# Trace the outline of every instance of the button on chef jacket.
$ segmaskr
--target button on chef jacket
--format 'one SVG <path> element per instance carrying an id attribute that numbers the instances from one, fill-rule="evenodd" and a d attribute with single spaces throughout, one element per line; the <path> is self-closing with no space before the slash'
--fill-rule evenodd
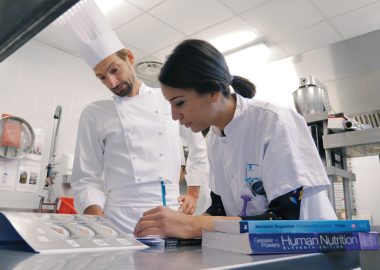
<path id="1" fill-rule="evenodd" d="M 238 216 L 242 210 L 243 202 L 242 195 L 248 195 L 252 199 L 248 203 L 246 215 L 251 216 L 261 214 L 267 210 L 270 201 L 302 186 L 304 191 L 300 211 L 300 219 L 336 219 L 335 213 L 325 191 L 329 187 L 330 183 L 307 126 L 302 116 L 292 110 L 254 99 L 248 99 L 236 94 L 237 100 L 235 113 L 233 118 L 223 131 L 225 135 L 217 128 L 213 126 L 206 138 L 207 148 L 209 154 L 210 170 L 210 189 L 221 197 L 227 216 Z M 258 181 L 264 187 L 266 194 L 260 195 L 248 185 Z"/>
<path id="2" fill-rule="evenodd" d="M 189 153 L 187 167 L 187 182 L 189 186 L 198 186 L 208 179 L 208 165 L 205 141 L 200 133 L 187 132 L 176 122 L 172 120 L 170 105 L 163 97 L 160 89 L 154 89 L 142 84 L 138 95 L 133 97 L 115 97 L 111 100 L 98 101 L 91 104 L 83 110 L 79 122 L 72 181 L 72 187 L 75 198 L 76 207 L 81 212 L 87 207 L 94 204 L 98 205 L 104 209 L 105 216 L 109 218 L 120 228 L 126 232 L 132 232 L 135 225 L 143 213 L 147 210 L 162 204 L 162 198 L 160 180 L 164 180 L 166 187 L 166 194 L 167 205 L 178 206 L 180 166 L 181 162 L 181 147 L 180 134 L 189 144 Z"/>

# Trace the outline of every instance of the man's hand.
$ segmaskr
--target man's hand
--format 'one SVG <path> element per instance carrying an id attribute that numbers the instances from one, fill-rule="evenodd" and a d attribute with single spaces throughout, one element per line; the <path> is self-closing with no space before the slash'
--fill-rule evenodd
<path id="1" fill-rule="evenodd" d="M 180 206 L 178 210 L 184 213 L 185 214 L 192 215 L 195 211 L 197 205 L 197 201 L 199 194 L 199 186 L 189 186 L 185 195 L 180 195 L 177 200 L 180 204 Z"/>
<path id="2" fill-rule="evenodd" d="M 88 206 L 84 211 L 83 214 L 87 215 L 91 215 L 104 216 L 104 213 L 102 209 L 99 205 L 92 205 Z"/>

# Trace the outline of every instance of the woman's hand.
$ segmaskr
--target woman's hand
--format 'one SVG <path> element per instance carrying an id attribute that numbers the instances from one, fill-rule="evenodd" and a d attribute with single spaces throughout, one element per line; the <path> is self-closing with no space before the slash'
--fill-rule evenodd
<path id="1" fill-rule="evenodd" d="M 196 219 L 197 217 L 186 215 L 178 211 L 173 210 L 168 207 L 160 206 L 145 212 L 135 227 L 134 233 L 137 237 L 141 237 L 149 235 L 158 235 L 168 237 L 191 238 L 201 236 L 202 230 L 198 224 Z"/>

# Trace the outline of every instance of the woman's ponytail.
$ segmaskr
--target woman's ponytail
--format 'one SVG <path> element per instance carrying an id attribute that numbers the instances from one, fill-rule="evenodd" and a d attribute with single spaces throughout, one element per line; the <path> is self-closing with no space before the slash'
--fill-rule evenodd
<path id="1" fill-rule="evenodd" d="M 233 76 L 231 81 L 230 84 L 236 93 L 246 98 L 251 98 L 255 96 L 256 92 L 256 86 L 251 82 L 247 79 L 243 77 L 239 76 Z"/>

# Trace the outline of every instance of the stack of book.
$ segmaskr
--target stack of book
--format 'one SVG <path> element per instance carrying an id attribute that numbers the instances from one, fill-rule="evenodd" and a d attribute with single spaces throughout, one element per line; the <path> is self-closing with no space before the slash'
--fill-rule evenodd
<path id="1" fill-rule="evenodd" d="M 216 220 L 214 226 L 214 230 L 210 231 L 204 230 L 202 240 L 202 246 L 207 247 L 245 254 L 265 254 L 327 252 L 341 250 L 375 250 L 379 249 L 379 234 L 376 232 L 370 232 L 370 225 L 368 220 L 274 220 L 262 221 Z"/>

